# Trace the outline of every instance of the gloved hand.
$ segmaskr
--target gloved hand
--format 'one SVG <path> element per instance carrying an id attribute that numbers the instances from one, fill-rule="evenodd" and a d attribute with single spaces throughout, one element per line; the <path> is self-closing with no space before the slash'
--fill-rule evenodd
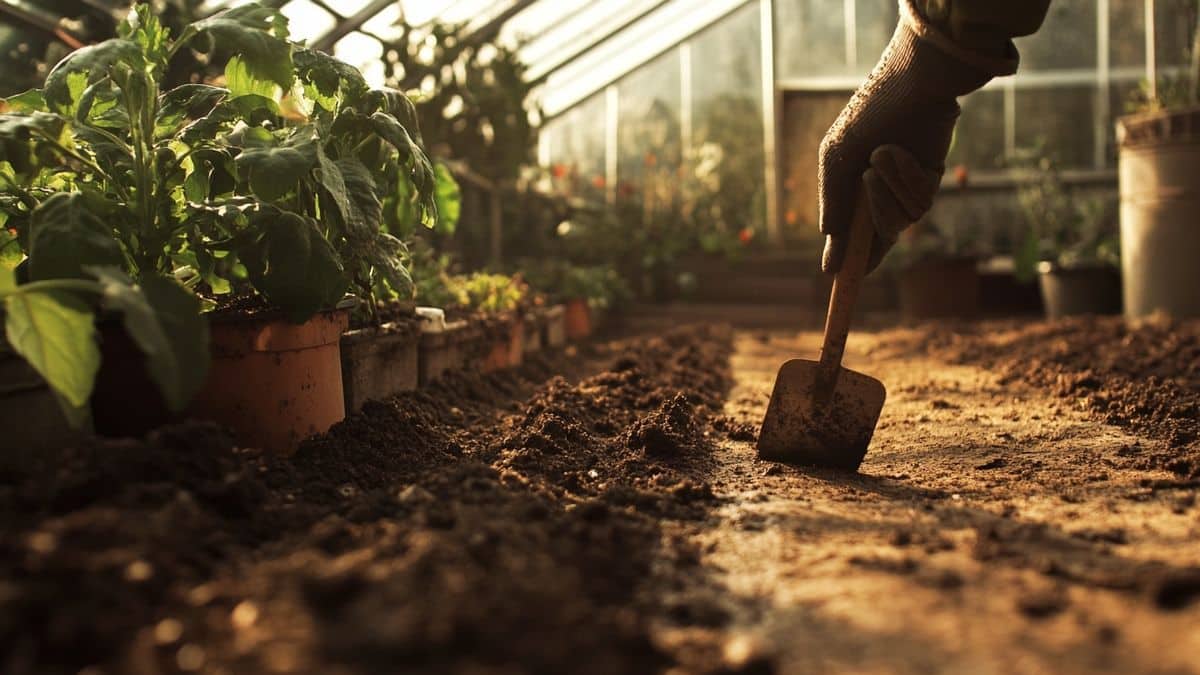
<path id="1" fill-rule="evenodd" d="M 901 0 L 901 19 L 893 39 L 865 85 L 858 89 L 821 144 L 818 177 L 821 233 L 828 235 L 821 268 L 835 274 L 841 265 L 855 201 L 864 180 L 877 233 L 868 270 L 874 270 L 902 231 L 928 212 L 941 179 L 955 124 L 960 113 L 956 98 L 982 87 L 992 77 L 1015 73 L 1019 56 L 1010 41 L 1006 57 L 998 58 L 960 46 L 934 28 L 914 8 L 911 0 Z"/>

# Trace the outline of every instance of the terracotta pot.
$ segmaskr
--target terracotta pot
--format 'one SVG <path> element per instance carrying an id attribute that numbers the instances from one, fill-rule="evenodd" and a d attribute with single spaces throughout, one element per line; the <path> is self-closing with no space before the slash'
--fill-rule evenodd
<path id="1" fill-rule="evenodd" d="M 91 404 L 94 428 L 97 434 L 108 437 L 142 437 L 150 431 L 177 420 L 181 417 L 171 413 L 157 385 L 150 377 L 144 353 L 128 335 L 121 320 L 106 319 L 98 322 L 101 356 L 101 367 L 97 374 Z"/>
<path id="2" fill-rule="evenodd" d="M 274 317 L 216 320 L 212 324 L 213 361 L 208 379 L 192 408 L 193 415 L 220 423 L 232 429 L 241 444 L 279 453 L 290 453 L 304 439 L 327 430 L 346 416 L 339 342 L 349 323 L 349 311 L 335 310 L 319 314 L 303 324 L 295 325 Z"/>
<path id="3" fill-rule="evenodd" d="M 592 332 L 591 311 L 587 300 L 578 298 L 566 301 L 564 310 L 565 330 L 567 338 L 571 340 L 582 340 L 588 338 Z"/>
<path id="4" fill-rule="evenodd" d="M 419 326 L 415 321 L 407 322 L 392 322 L 380 326 L 346 332 L 341 339 L 341 354 L 343 385 L 347 412 L 357 412 L 369 399 L 382 400 L 416 389 L 419 383 L 419 349 L 420 335 Z"/>
<path id="5" fill-rule="evenodd" d="M 527 324 L 526 320 L 524 316 L 515 316 L 510 327 L 509 342 L 508 367 L 513 368 L 519 367 L 523 364 L 526 344 Z"/>
<path id="6" fill-rule="evenodd" d="M 506 369 L 514 365 L 514 339 L 521 330 L 521 322 L 513 317 L 489 321 L 483 330 L 484 348 L 483 357 L 480 366 L 483 373 L 491 373 Z"/>
<path id="7" fill-rule="evenodd" d="M 980 292 L 979 276 L 975 258 L 951 258 L 920 261 L 901 272 L 899 278 L 901 314 L 910 319 L 951 318 L 971 319 L 978 315 Z"/>

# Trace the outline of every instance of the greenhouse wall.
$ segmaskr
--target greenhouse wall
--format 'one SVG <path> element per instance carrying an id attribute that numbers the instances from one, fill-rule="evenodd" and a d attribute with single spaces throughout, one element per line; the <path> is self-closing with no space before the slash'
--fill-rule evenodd
<path id="1" fill-rule="evenodd" d="M 606 186 L 602 197 L 617 205 L 637 201 L 653 208 L 689 209 L 688 191 L 697 189 L 694 169 L 719 149 L 727 169 L 722 185 L 742 208 L 721 215 L 759 231 L 768 228 L 774 176 L 778 173 L 779 217 L 783 238 L 801 247 L 816 245 L 816 157 L 820 139 L 854 89 L 861 84 L 894 31 L 898 13 L 895 0 L 776 0 L 766 8 L 749 1 L 679 44 L 664 45 L 660 54 L 550 121 L 543 142 L 542 160 Z M 995 80 L 979 92 L 962 98 L 963 113 L 947 167 L 947 194 L 932 217 L 956 217 L 965 207 L 977 213 L 976 218 L 1015 222 L 1017 207 L 1013 187 L 1020 182 L 1021 168 L 1040 156 L 1051 157 L 1073 182 L 1115 189 L 1115 122 L 1147 74 L 1146 0 L 1056 0 L 1040 33 L 1017 41 L 1023 56 L 1019 75 Z M 1160 75 L 1176 73 L 1185 63 L 1194 3 L 1186 0 L 1159 0 L 1154 6 L 1157 35 L 1155 54 Z M 763 73 L 773 73 L 776 106 L 763 106 Z M 606 153 L 604 160 L 580 152 L 584 147 Z M 770 138 L 777 129 L 780 139 L 777 157 Z M 674 170 L 680 174 L 674 185 L 663 179 Z M 763 32 L 763 16 L 769 17 L 774 30 Z M 766 49 L 774 61 L 760 57 Z M 546 86 L 553 98 L 554 82 Z"/>

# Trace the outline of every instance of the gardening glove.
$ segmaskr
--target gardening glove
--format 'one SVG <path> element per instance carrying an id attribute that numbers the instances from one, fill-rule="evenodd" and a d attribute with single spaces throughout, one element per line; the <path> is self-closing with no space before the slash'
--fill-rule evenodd
<path id="1" fill-rule="evenodd" d="M 876 230 L 868 271 L 874 270 L 902 231 L 928 212 L 942 176 L 955 125 L 960 112 L 957 98 L 981 87 L 993 77 L 1015 73 L 1019 58 L 1015 47 L 1009 39 L 1000 55 L 970 49 L 953 41 L 921 15 L 913 3 L 918 0 L 901 0 L 901 18 L 893 38 L 865 85 L 858 90 L 825 137 L 820 148 L 818 179 L 821 232 L 828 237 L 821 267 L 830 274 L 840 269 L 856 198 L 864 181 Z"/>

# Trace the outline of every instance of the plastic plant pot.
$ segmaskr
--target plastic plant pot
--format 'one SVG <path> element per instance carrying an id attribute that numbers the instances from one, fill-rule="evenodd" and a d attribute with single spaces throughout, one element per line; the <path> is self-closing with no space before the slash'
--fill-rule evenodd
<path id="1" fill-rule="evenodd" d="M 1123 301 L 1125 317 L 1132 319 L 1163 312 L 1178 318 L 1200 317 L 1200 192 L 1200 106 L 1186 109 L 1140 114 L 1123 118 L 1118 122 L 1120 214 Z"/>
<path id="2" fill-rule="evenodd" d="M 53 461 L 54 451 L 84 436 L 87 430 L 74 431 L 69 427 L 54 394 L 43 378 L 0 340 L 0 424 L 4 430 L 4 451 L 0 453 L 0 468 L 24 468 L 37 461 Z"/>
<path id="3" fill-rule="evenodd" d="M 544 347 L 548 349 L 558 349 L 564 347 L 567 342 L 565 315 L 565 307 L 560 304 L 546 308 L 544 315 L 544 321 L 542 329 Z"/>
<path id="4" fill-rule="evenodd" d="M 1065 268 L 1043 262 L 1039 267 L 1039 282 L 1047 317 L 1051 319 L 1082 315 L 1107 315 L 1121 313 L 1121 279 L 1117 269 L 1106 266 L 1094 266 Z"/>
<path id="5" fill-rule="evenodd" d="M 482 332 L 484 343 L 484 350 L 480 369 L 485 373 L 497 372 L 513 366 L 513 348 L 514 336 L 520 329 L 520 322 L 512 317 L 484 320 Z"/>
<path id="6" fill-rule="evenodd" d="M 919 261 L 899 273 L 900 307 L 905 318 L 914 320 L 944 318 L 971 319 L 977 316 L 979 310 L 980 284 L 975 258 L 938 258 Z"/>
<path id="7" fill-rule="evenodd" d="M 587 299 L 577 298 L 565 302 L 564 312 L 565 332 L 568 340 L 577 341 L 587 339 L 592 333 L 591 310 Z"/>
<path id="8" fill-rule="evenodd" d="M 522 349 L 523 355 L 535 354 L 543 350 L 545 339 L 545 329 L 546 319 L 545 310 L 539 309 L 526 314 L 523 318 L 523 342 Z"/>
<path id="9" fill-rule="evenodd" d="M 420 326 L 416 321 L 402 321 L 347 332 L 341 338 L 341 354 L 343 385 L 347 413 L 357 412 L 369 400 L 382 400 L 417 389 L 419 382 L 419 360 Z"/>
<path id="10" fill-rule="evenodd" d="M 479 331 L 463 320 L 441 323 L 427 322 L 422 326 L 419 341 L 419 386 L 425 386 L 439 379 L 446 373 L 464 368 L 469 354 L 477 349 Z"/>
<path id="11" fill-rule="evenodd" d="M 141 437 L 152 430 L 178 420 L 179 416 L 171 413 L 158 387 L 151 378 L 147 369 L 145 355 L 127 334 L 120 320 L 105 319 L 98 322 L 101 356 L 101 367 L 97 374 L 91 402 L 94 430 L 99 435 L 109 437 Z"/>
<path id="12" fill-rule="evenodd" d="M 273 316 L 217 319 L 211 323 L 213 359 L 208 380 L 191 408 L 195 416 L 217 422 L 231 428 L 241 444 L 283 454 L 291 453 L 305 438 L 324 432 L 346 416 L 339 342 L 349 323 L 349 310 L 339 309 L 321 313 L 298 326 Z"/>

